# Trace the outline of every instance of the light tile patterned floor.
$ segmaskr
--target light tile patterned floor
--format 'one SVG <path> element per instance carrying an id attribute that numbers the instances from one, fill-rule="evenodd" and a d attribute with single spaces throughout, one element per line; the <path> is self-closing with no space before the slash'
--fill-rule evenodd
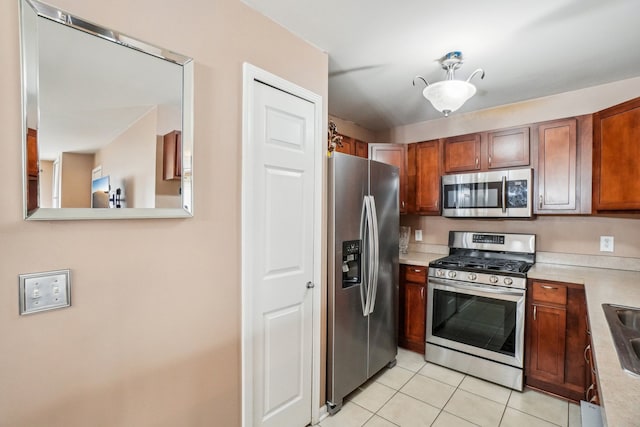
<path id="1" fill-rule="evenodd" d="M 426 362 L 420 354 L 399 348 L 396 367 L 382 371 L 346 398 L 342 409 L 336 415 L 327 417 L 320 423 L 321 427 L 461 427 L 485 426 L 490 427 L 581 427 L 580 406 L 528 389 L 521 393 Z"/>

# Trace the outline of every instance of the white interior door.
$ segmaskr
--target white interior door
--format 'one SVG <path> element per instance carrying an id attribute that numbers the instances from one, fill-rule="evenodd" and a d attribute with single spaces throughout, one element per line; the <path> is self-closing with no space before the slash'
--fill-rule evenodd
<path id="1" fill-rule="evenodd" d="M 243 162 L 243 301 L 243 347 L 243 370 L 243 388 L 252 387 L 243 391 L 243 404 L 252 406 L 244 411 L 244 426 L 303 427 L 312 421 L 312 372 L 315 267 L 314 240 L 316 227 L 315 168 L 315 105 L 311 102 L 253 79 L 251 91 L 252 96 L 247 117 L 249 137 L 245 139 Z"/>

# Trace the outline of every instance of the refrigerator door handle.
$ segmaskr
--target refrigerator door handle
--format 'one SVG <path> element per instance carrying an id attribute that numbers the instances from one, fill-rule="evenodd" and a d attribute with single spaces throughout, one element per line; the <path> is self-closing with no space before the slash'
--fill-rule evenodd
<path id="1" fill-rule="evenodd" d="M 372 260 L 373 262 L 371 266 L 372 274 L 372 279 L 369 286 L 369 291 L 370 295 L 369 300 L 369 314 L 373 313 L 375 305 L 378 285 L 379 263 L 379 238 L 377 214 L 374 196 L 370 196 L 370 209 L 372 220 L 372 226 L 371 233 L 373 250 L 372 251 Z"/>
<path id="2" fill-rule="evenodd" d="M 364 257 L 367 261 L 367 271 L 365 276 L 367 277 L 366 298 L 365 308 L 363 313 L 365 317 L 370 313 L 371 295 L 374 283 L 373 280 L 373 276 L 375 268 L 374 251 L 373 226 L 373 222 L 371 200 L 371 196 L 365 196 L 366 214 L 366 225 L 365 229 L 366 231 L 365 236 L 366 240 L 366 244 L 363 244 L 367 251 L 366 257 Z"/>
<path id="3" fill-rule="evenodd" d="M 368 273 L 369 267 L 366 255 L 367 249 L 367 219 L 368 215 L 367 212 L 368 210 L 367 195 L 363 199 L 360 224 L 360 239 L 362 242 L 362 250 L 361 259 L 362 265 L 360 289 L 360 294 L 363 316 L 367 316 L 366 292 L 368 289 L 367 285 L 368 281 Z"/>

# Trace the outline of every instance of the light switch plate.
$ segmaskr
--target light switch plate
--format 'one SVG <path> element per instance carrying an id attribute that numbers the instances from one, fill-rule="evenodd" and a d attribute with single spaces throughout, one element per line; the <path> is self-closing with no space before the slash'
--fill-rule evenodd
<path id="1" fill-rule="evenodd" d="M 70 269 L 60 270 L 19 275 L 19 307 L 20 315 L 30 314 L 38 312 L 67 307 L 71 305 L 70 280 Z"/>
<path id="2" fill-rule="evenodd" d="M 415 241 L 422 241 L 422 230 L 415 230 Z"/>

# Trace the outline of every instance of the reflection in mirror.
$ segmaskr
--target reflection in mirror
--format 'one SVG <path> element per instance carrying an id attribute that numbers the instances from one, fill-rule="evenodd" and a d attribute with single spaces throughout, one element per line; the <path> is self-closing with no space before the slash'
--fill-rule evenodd
<path id="1" fill-rule="evenodd" d="M 147 44 L 111 30 L 98 26 L 34 0 L 21 0 L 21 32 L 23 79 L 25 217 L 29 219 L 66 219 L 188 217 L 192 215 L 192 140 L 193 64 L 191 59 Z"/>

